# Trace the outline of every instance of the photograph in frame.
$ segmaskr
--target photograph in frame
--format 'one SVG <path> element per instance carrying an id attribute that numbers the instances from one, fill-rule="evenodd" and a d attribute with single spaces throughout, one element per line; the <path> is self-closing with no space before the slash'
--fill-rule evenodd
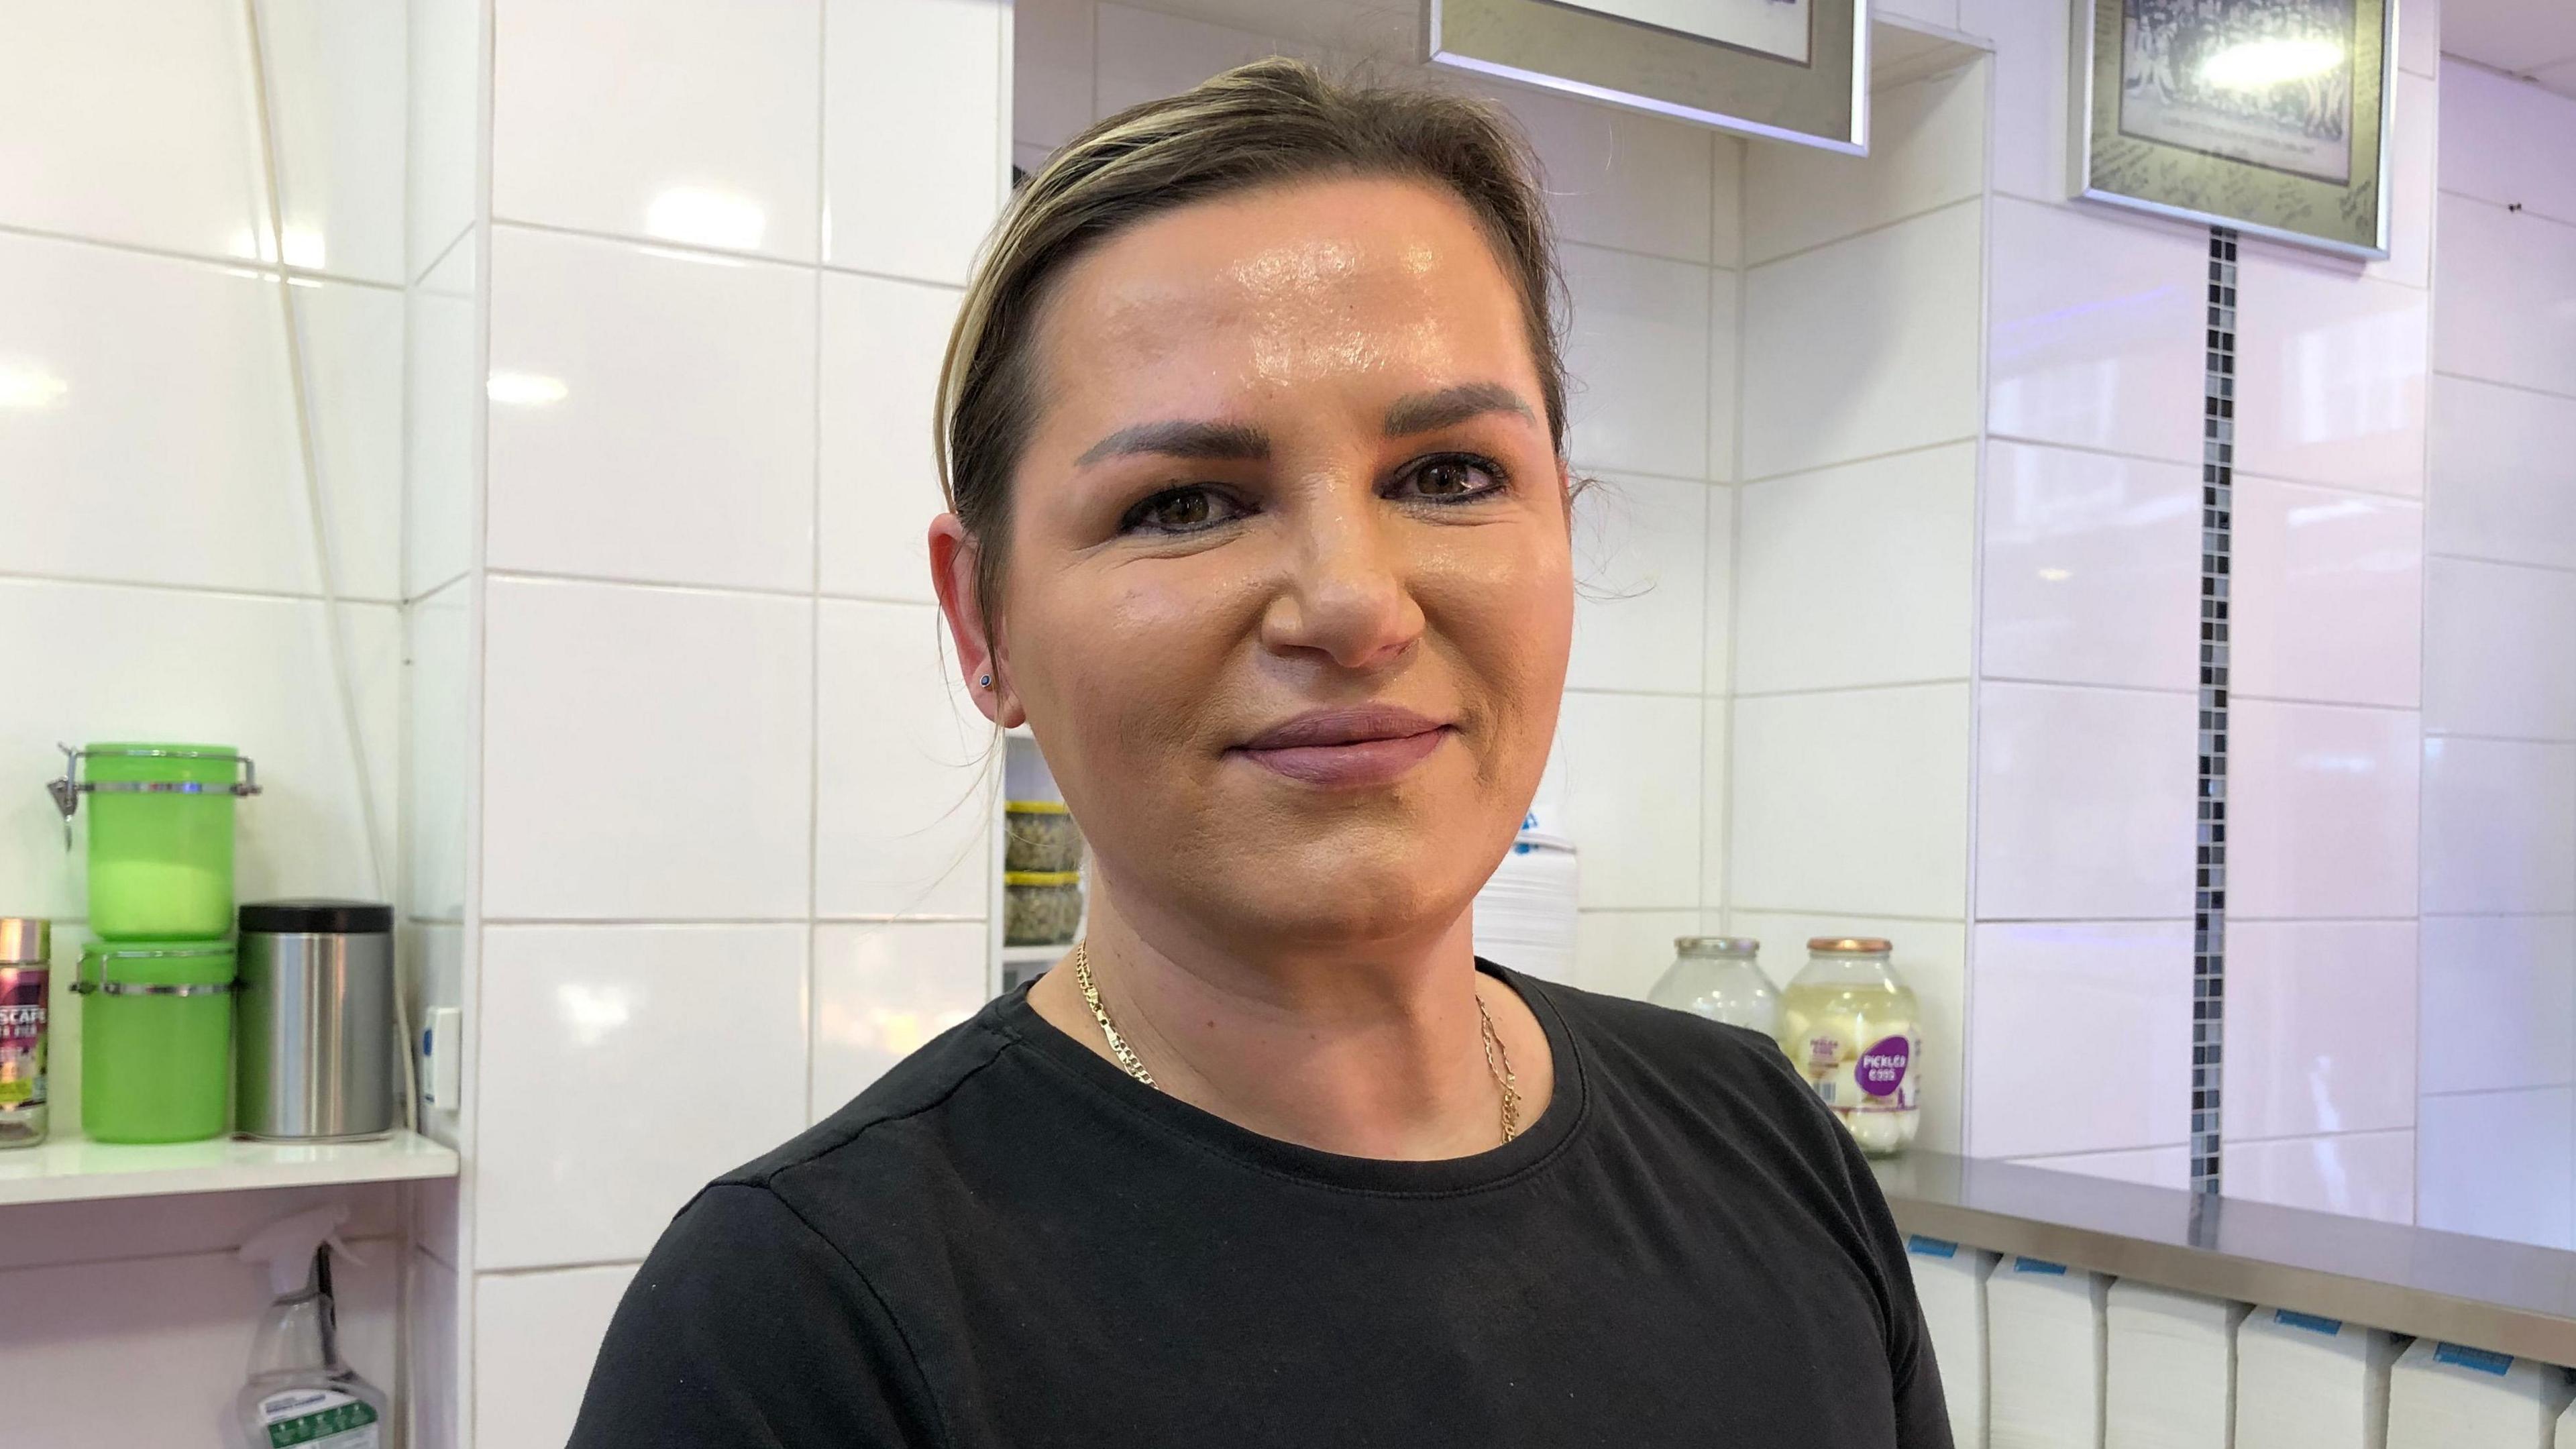
<path id="1" fill-rule="evenodd" d="M 1433 63 L 1754 136 L 1791 141 L 1851 154 L 1866 154 L 1868 89 L 1868 0 L 1426 0 L 1424 57 Z"/>
<path id="2" fill-rule="evenodd" d="M 2075 0 L 2075 189 L 2078 195 L 2365 258 L 2385 257 L 2391 45 L 2396 0 Z"/>

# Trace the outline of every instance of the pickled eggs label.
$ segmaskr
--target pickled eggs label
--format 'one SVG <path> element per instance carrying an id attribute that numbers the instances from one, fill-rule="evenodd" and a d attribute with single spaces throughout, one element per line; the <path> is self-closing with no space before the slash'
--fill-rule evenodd
<path id="1" fill-rule="evenodd" d="M 1860 1090 L 1870 1096 L 1883 1098 L 1895 1095 L 1904 1081 L 1911 1056 L 1911 1043 L 1904 1035 L 1892 1035 L 1882 1039 L 1860 1054 L 1855 1075 Z"/>

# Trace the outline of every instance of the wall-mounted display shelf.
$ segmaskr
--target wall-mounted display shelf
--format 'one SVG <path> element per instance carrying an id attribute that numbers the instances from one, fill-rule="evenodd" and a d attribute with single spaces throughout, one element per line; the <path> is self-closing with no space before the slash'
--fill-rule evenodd
<path id="1" fill-rule="evenodd" d="M 190 1143 L 141 1145 L 99 1143 L 65 1133 L 31 1148 L 0 1152 L 0 1209 L 10 1205 L 452 1177 L 459 1171 L 454 1150 L 413 1132 L 399 1131 L 381 1140 L 338 1143 L 278 1143 L 222 1138 Z"/>

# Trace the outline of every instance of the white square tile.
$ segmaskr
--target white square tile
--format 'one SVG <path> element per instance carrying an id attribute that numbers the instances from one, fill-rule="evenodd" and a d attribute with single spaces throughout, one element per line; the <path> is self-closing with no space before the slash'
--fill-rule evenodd
<path id="1" fill-rule="evenodd" d="M 1915 1066 L 1921 1076 L 1917 1102 L 1922 1113 L 1917 1145 L 1927 1151 L 1962 1152 L 1963 1095 L 1968 1037 L 1964 1019 L 1967 984 L 1968 929 L 1963 922 L 1887 919 L 1854 914 L 1820 915 L 1740 911 L 1727 913 L 1726 933 L 1752 936 L 1762 943 L 1760 963 L 1777 984 L 1787 984 L 1806 964 L 1805 942 L 1819 935 L 1874 935 L 1891 941 L 1891 966 L 1916 994 L 1923 1032 Z"/>
<path id="2" fill-rule="evenodd" d="M 2426 292 L 2286 259 L 2250 254 L 2239 262 L 2236 432 L 2238 472 L 2410 497 L 2422 496 L 2430 299 Z"/>
<path id="3" fill-rule="evenodd" d="M 1977 432 L 1983 236 L 1980 205 L 1963 203 L 1747 271 L 1743 355 L 1759 361 L 1742 378 L 1743 476 L 1751 480 L 1959 439 Z"/>
<path id="4" fill-rule="evenodd" d="M 2576 1081 L 2576 915 L 2544 916 L 2428 916 L 2421 921 L 2420 1088 L 2425 1094 L 2567 1085 Z"/>
<path id="5" fill-rule="evenodd" d="M 803 1131 L 807 1121 L 806 926 L 799 923 L 749 926 L 491 926 L 482 935 L 475 1258 L 482 1268 L 525 1268 L 641 1258 L 676 1211 L 707 1181 Z"/>
<path id="6" fill-rule="evenodd" d="M 989 845 L 996 775 L 985 766 L 1001 739 L 972 703 L 945 650 L 943 624 L 933 606 L 825 601 L 820 606 L 815 912 L 825 917 L 917 915 L 983 918 L 991 911 Z"/>
<path id="7" fill-rule="evenodd" d="M 2501 207 L 2519 203 L 2531 214 L 2576 223 L 2576 164 L 2562 148 L 2536 144 L 2543 137 L 2561 133 L 2576 113 L 2576 103 L 2531 82 L 2453 57 L 2442 64 L 2438 80 L 2444 121 L 2439 167 L 2441 189 Z"/>
<path id="8" fill-rule="evenodd" d="M 1501 103 L 1521 124 L 1538 155 L 1558 236 L 1563 240 L 1703 264 L 1713 260 L 1713 149 L 1732 142 L 1707 129 L 1527 87 L 1469 80 L 1468 87 Z"/>
<path id="9" fill-rule="evenodd" d="M 1731 481 L 1740 477 L 1742 323 L 1744 279 L 1741 273 L 1720 271 L 1711 274 L 1710 309 L 1710 337 L 1708 478 Z"/>
<path id="10" fill-rule="evenodd" d="M 1980 666 L 1985 677 L 2115 685 L 2172 690 L 2196 690 L 2200 493 L 2196 471 L 2181 465 L 1995 440 L 1986 446 Z"/>
<path id="11" fill-rule="evenodd" d="M 2264 921 L 2231 921 L 2227 935 L 2223 1125 L 2227 1141 L 2412 1128 L 2415 1112 L 2417 942 L 2415 922 Z"/>
<path id="12" fill-rule="evenodd" d="M 711 920 L 802 918 L 807 912 L 813 730 L 813 605 L 798 599 L 496 577 L 486 588 L 482 849 L 483 908 L 487 918 Z"/>
<path id="13" fill-rule="evenodd" d="M 285 260 L 291 265 L 392 284 L 405 282 L 405 247 L 408 16 L 401 4 L 347 5 L 331 0 L 262 0 L 258 7 L 267 56 L 269 101 L 279 165 Z"/>
<path id="14" fill-rule="evenodd" d="M 1576 974 L 1572 984 L 1588 990 L 1642 1000 L 1676 959 L 1675 939 L 1701 934 L 1698 911 L 1630 910 L 1602 911 L 1579 911 L 1575 939 Z"/>
<path id="15" fill-rule="evenodd" d="M 463 920 L 469 864 L 467 824 L 475 742 L 471 706 L 477 663 L 469 581 L 461 580 L 403 609 L 407 664 L 403 685 L 406 726 L 400 760 L 404 776 L 403 821 L 407 913 L 417 919 Z"/>
<path id="16" fill-rule="evenodd" d="M 1573 840 L 1580 856 L 1579 904 L 1585 909 L 1697 909 L 1701 893 L 1702 701 L 1696 698 L 1570 692 L 1560 712 L 1559 744 Z"/>
<path id="17" fill-rule="evenodd" d="M 1574 552 L 1577 587 L 1572 651 L 1566 681 L 1569 688 L 1699 695 L 1705 688 L 1723 688 L 1723 675 L 1706 678 L 1709 590 L 1725 586 L 1723 563 L 1711 567 L 1709 513 L 1729 503 L 1723 486 L 1645 477 L 1602 476 L 1576 498 Z"/>
<path id="18" fill-rule="evenodd" d="M 2417 1140 L 2418 1159 L 2417 1224 L 2425 1227 L 2562 1248 L 2571 1247 L 2570 1197 L 2576 1170 L 2576 1093 L 2560 1088 L 2425 1097 L 2421 1103 Z"/>
<path id="19" fill-rule="evenodd" d="M 1012 7 L 1011 82 L 1011 123 L 1014 145 L 1052 150 L 1092 123 L 1095 68 L 1093 33 L 1095 6 L 1092 0 L 1016 0 Z"/>
<path id="20" fill-rule="evenodd" d="M 1977 446 L 1966 442 L 1742 485 L 1736 585 L 1739 619 L 1735 689 L 1759 693 L 1966 678 L 1971 671 L 1975 567 Z"/>
<path id="21" fill-rule="evenodd" d="M 2419 76 L 2432 77 L 2451 69 L 2462 69 L 2466 67 L 2444 67 L 2440 53 L 2442 0 L 2406 0 L 2399 9 L 2397 49 L 2400 69 Z"/>
<path id="22" fill-rule="evenodd" d="M 2397 1224 L 2412 1224 L 2415 1214 L 2415 1134 L 2409 1130 L 2269 1141 L 2226 1141 L 2221 1148 L 2221 1170 L 2225 1196 L 2315 1211 L 2370 1218 Z"/>
<path id="23" fill-rule="evenodd" d="M 2184 1143 L 2189 1137 L 2192 963 L 2191 922 L 1979 924 L 1973 936 L 1975 990 L 1969 1001 L 1968 1153 L 1988 1157 L 2095 1152 Z"/>
<path id="24" fill-rule="evenodd" d="M 1998 193 L 2050 204 L 2069 196 L 2068 134 L 2069 16 L 2072 7 L 2015 0 L 1960 0 L 1960 30 L 1992 42 L 1992 185 Z"/>
<path id="25" fill-rule="evenodd" d="M 2196 775 L 2196 697 L 2189 694 L 1986 682 L 1980 686 L 1978 742 L 1977 912 L 1988 921 L 2187 917 L 2192 910 Z"/>
<path id="26" fill-rule="evenodd" d="M 1902 17 L 1945 29 L 1957 29 L 1960 0 L 1881 0 L 1872 10 L 1873 17 Z"/>
<path id="27" fill-rule="evenodd" d="M 493 235 L 487 555 L 491 566 L 658 582 L 804 590 L 813 578 L 815 278 L 809 271 L 499 226 Z"/>
<path id="28" fill-rule="evenodd" d="M 408 1444 L 413 1449 L 455 1449 L 462 1441 L 458 1417 L 465 1397 L 459 1367 L 459 1350 L 464 1341 L 459 1324 L 465 1305 L 455 1269 L 416 1249 L 404 1255 L 410 1275 L 404 1310 L 408 1318 Z"/>
<path id="29" fill-rule="evenodd" d="M 2069 206 L 2047 206 L 2007 199 L 1993 205 L 1988 422 L 1995 435 L 2199 464 L 2204 358 L 2202 333 L 2207 261 L 2204 230 Z"/>
<path id="30" fill-rule="evenodd" d="M 2136 1150 L 2016 1158 L 2019 1165 L 2175 1190 L 2187 1190 L 2191 1182 L 2188 1144 Z"/>
<path id="31" fill-rule="evenodd" d="M 409 24 L 406 144 L 407 278 L 418 278 L 439 259 L 475 221 L 479 118 L 485 75 L 482 65 L 482 23 L 485 6 L 478 0 L 406 0 Z"/>
<path id="32" fill-rule="evenodd" d="M 463 575 L 475 561 L 479 531 L 476 524 L 481 467 L 476 450 L 484 403 L 476 314 L 475 249 L 469 242 L 456 246 L 406 295 L 404 456 L 402 541 L 404 596 L 415 598 Z"/>
<path id="33" fill-rule="evenodd" d="M 1870 96 L 1870 155 L 1858 158 L 1804 146 L 1761 144 L 1750 147 L 1745 170 L 1744 255 L 1748 264 L 1762 263 L 1974 196 L 1982 189 L 1986 116 L 1985 67 L 1969 67 L 1879 91 Z"/>
<path id="34" fill-rule="evenodd" d="M 475 1283 L 473 1412 L 475 1449 L 553 1449 L 570 1438 L 592 1365 L 619 1302 L 636 1270 L 631 1264 L 522 1274 L 479 1274 Z"/>
<path id="35" fill-rule="evenodd" d="M 977 247 L 1008 196 L 1009 80 L 1005 67 L 1009 0 L 828 0 L 825 39 L 825 260 L 834 265 L 932 281 L 963 283 Z"/>
<path id="36" fill-rule="evenodd" d="M 2576 569 L 2576 401 L 2459 377 L 2437 376 L 2431 380 L 2427 547 L 2435 553 Z"/>
<path id="37" fill-rule="evenodd" d="M 13 5 L 0 12 L 0 135 L 12 139 L 0 152 L 0 223 L 216 257 L 256 257 L 253 216 L 260 205 L 260 169 L 240 7 L 209 3 L 171 5 L 165 0 L 111 0 L 75 6 Z M 0 317 L 21 315 L 14 306 L 0 306 Z"/>
<path id="38" fill-rule="evenodd" d="M 984 922 L 901 922 L 818 925 L 814 933 L 812 1055 L 809 1119 L 827 1118 L 891 1067 L 936 1036 L 974 1015 L 988 999 L 988 929 Z"/>
<path id="39" fill-rule="evenodd" d="M 1714 697 L 1704 701 L 1702 737 L 1700 900 L 1704 910 L 1714 912 L 1727 902 L 1727 832 L 1729 827 L 1727 782 L 1732 760 L 1731 739 L 1732 701 Z"/>
<path id="40" fill-rule="evenodd" d="M 1743 205 L 1744 173 L 1749 161 L 1750 142 L 1740 137 L 1721 135 L 1716 138 L 1713 160 L 1711 263 L 1720 268 L 1741 268 L 1743 257 Z"/>
<path id="41" fill-rule="evenodd" d="M 296 894 L 381 898 L 354 800 L 358 786 L 333 689 L 331 657 L 319 603 L 291 599 L 0 579 L 0 651 L 47 684 L 47 708 L 14 710 L 0 717 L 0 771 L 29 782 L 59 776 L 63 763 L 56 741 L 171 739 L 231 744 L 255 760 L 265 792 L 236 810 L 236 896 L 244 900 Z M 394 863 L 403 650 L 397 609 L 387 605 L 347 605 L 342 620 L 389 872 Z M 24 914 L 81 919 L 88 812 L 75 821 L 76 850 L 65 852 L 60 817 L 31 793 L 0 833 L 0 879 L 11 881 Z"/>
<path id="42" fill-rule="evenodd" d="M 1560 257 L 1574 307 L 1565 356 L 1574 386 L 1569 402 L 1569 451 L 1576 467 L 1631 471 L 1691 479 L 1711 477 L 1708 454 L 1710 273 L 1706 267 L 1570 244 Z"/>
<path id="43" fill-rule="evenodd" d="M 684 0 L 497 0 L 494 11 L 490 181 L 494 217 L 712 248 L 812 261 L 816 252 L 823 25 L 821 0 L 777 0 L 713 7 Z"/>
<path id="44" fill-rule="evenodd" d="M 2276 703 L 2239 698 L 2233 700 L 2228 771 L 2228 910 L 2232 919 L 2390 917 L 2415 915 L 2420 726 L 2414 712 Z"/>
<path id="45" fill-rule="evenodd" d="M 1102 118 L 1141 102 L 1179 93 L 1229 68 L 1280 53 L 1321 62 L 1326 58 L 1320 47 L 1268 37 L 1198 19 L 1185 18 L 1103 1 L 1097 7 L 1095 42 L 1098 65 L 1095 95 L 1096 114 Z"/>
<path id="46" fill-rule="evenodd" d="M 2504 912 L 2561 913 L 2576 911 L 2576 745 L 2429 737 L 2423 741 L 2422 854 L 2422 907 L 2427 915 Z"/>
<path id="47" fill-rule="evenodd" d="M 2427 636 L 2424 707 L 2429 731 L 2565 740 L 2576 739 L 2576 572 L 2436 557 L 2427 562 L 2424 610 Z"/>
<path id="48" fill-rule="evenodd" d="M 828 593 L 931 602 L 935 599 L 926 546 L 928 524 L 945 508 L 931 445 L 938 368 L 961 296 L 954 288 L 828 273 L 822 279 L 820 478 L 820 587 Z"/>
<path id="49" fill-rule="evenodd" d="M 0 436 L 0 566 L 21 573 L 282 592 L 314 589 L 310 536 L 286 378 L 277 283 L 222 267 L 43 239 L 0 235 L 0 394 L 16 403 Z M 399 299 L 394 299 L 395 328 L 387 340 L 399 348 Z"/>
<path id="50" fill-rule="evenodd" d="M 1741 489 L 1717 484 L 1709 493 L 1706 553 L 1705 613 L 1702 632 L 1705 654 L 1705 689 L 1712 696 L 1731 692 L 1735 596 L 1740 576 L 1736 567 L 1736 515 L 1740 505 Z"/>
<path id="51" fill-rule="evenodd" d="M 2425 507 L 2415 502 L 2249 477 L 2240 468 L 2233 491 L 2233 550 L 2230 564 L 2231 686 L 2235 698 L 2264 697 L 2415 708 L 2421 698 Z"/>
<path id="52" fill-rule="evenodd" d="M 1951 918 L 1963 915 L 1967 901 L 1969 686 L 1947 684 L 1738 699 L 1734 707 L 1731 789 L 1731 909 Z"/>
<path id="53" fill-rule="evenodd" d="M 2442 298 L 2433 329 L 2435 366 L 2445 372 L 2568 396 L 2576 395 L 2576 226 L 2447 192 L 2440 197 L 2437 219 L 2441 239 L 2436 262 L 2436 286 Z"/>
<path id="54" fill-rule="evenodd" d="M 399 600 L 404 499 L 405 298 L 389 288 L 323 283 L 288 287 L 302 330 L 309 403 L 314 422 L 317 469 L 325 499 L 336 590 L 343 599 Z M 299 470 L 288 475 L 300 512 L 311 509 L 301 492 Z M 302 572 L 318 592 L 318 579 L 309 561 Z"/>

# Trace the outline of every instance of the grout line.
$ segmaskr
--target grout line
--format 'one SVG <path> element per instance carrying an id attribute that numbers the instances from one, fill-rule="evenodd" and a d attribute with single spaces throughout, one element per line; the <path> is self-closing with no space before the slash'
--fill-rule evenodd
<path id="1" fill-rule="evenodd" d="M 1909 914 L 1847 908 L 1835 909 L 1818 909 L 1747 904 L 1733 907 L 1729 913 L 1753 916 L 1803 916 L 1862 921 L 1969 927 L 1980 923 L 1956 917 Z"/>
<path id="2" fill-rule="evenodd" d="M 398 293 L 408 290 L 404 282 L 379 280 L 296 266 L 288 266 L 254 257 L 221 256 L 109 239 L 16 224 L 0 223 L 0 236 L 12 236 L 93 248 L 116 253 L 212 266 L 236 273 L 253 273 L 263 280 L 286 279 L 305 283 L 342 285 Z"/>
<path id="3" fill-rule="evenodd" d="M 2413 1133 L 2417 1128 L 2411 1123 L 2403 1126 L 2368 1128 L 2353 1128 L 2324 1131 L 2235 1137 L 2230 1139 L 2229 1146 L 2308 1142 L 2323 1139 L 2335 1139 L 2366 1136 L 2382 1136 Z"/>
<path id="4" fill-rule="evenodd" d="M 1563 238 L 1559 242 L 1560 250 L 1583 250 L 1678 266 L 1697 268 L 1705 271 L 1730 272 L 1735 268 L 1714 263 L 1706 259 L 1672 255 L 1604 242 Z"/>
<path id="5" fill-rule="evenodd" d="M 845 925 L 982 924 L 989 918 L 981 915 L 841 915 L 819 914 L 808 916 L 656 918 L 644 917 L 563 917 L 485 915 L 482 922 L 487 927 L 505 929 L 525 927 L 621 927 L 716 928 L 771 927 L 805 929 L 816 926 Z"/>
<path id="6" fill-rule="evenodd" d="M 2068 680 L 2014 675 L 1988 675 L 1979 677 L 1975 682 L 1981 685 L 2003 684 L 2024 687 L 2095 691 L 2152 696 L 2198 698 L 2197 685 L 2174 686 Z"/>
<path id="7" fill-rule="evenodd" d="M 1807 256 L 1859 239 L 1966 206 L 1978 206 L 1982 212 L 1983 195 L 1981 191 L 1881 222 L 1817 243 L 1755 261 L 1748 257 L 1743 260 L 1741 269 L 1747 273 Z"/>
<path id="8" fill-rule="evenodd" d="M 1909 457 L 1958 446 L 1976 444 L 1982 435 L 1973 432 L 1871 454 L 1860 455 L 1744 479 L 1737 485 L 1747 487 L 1792 480 L 1860 465 Z"/>
<path id="9" fill-rule="evenodd" d="M 2550 747 L 2576 746 L 2576 738 L 2567 737 L 2527 736 L 2427 729 L 2424 734 L 2427 740 L 2451 740 L 2482 743 L 2495 743 Z"/>
<path id="10" fill-rule="evenodd" d="M 511 218 L 496 218 L 495 226 L 509 230 L 592 241 L 676 255 L 692 260 L 765 265 L 860 278 L 962 294 L 963 280 L 920 276 L 814 260 L 713 248 L 656 237 L 631 235 L 573 226 Z"/>
<path id="11" fill-rule="evenodd" d="M 1801 689 L 1755 690 L 1736 690 L 1732 697 L 1738 700 L 1767 700 L 1933 688 L 1956 685 L 1971 685 L 1978 682 L 1963 676 L 1825 686 Z"/>
<path id="12" fill-rule="evenodd" d="M 2422 704 L 2390 704 L 2342 700 L 2329 700 L 2273 695 L 2235 688 L 2230 693 L 2231 699 L 2238 703 L 2278 704 L 2306 708 L 2342 709 L 2381 714 L 2422 714 Z"/>
<path id="13" fill-rule="evenodd" d="M 0 568 L 0 581 L 69 587 L 119 589 L 249 601 L 324 603 L 326 598 L 318 592 L 302 592 L 119 579 L 95 578 Z M 401 610 L 407 601 L 396 598 L 342 594 L 337 602 L 343 607 L 379 607 Z"/>
<path id="14" fill-rule="evenodd" d="M 2528 384 L 2447 370 L 2436 367 L 2429 370 L 2428 376 L 2476 384 L 2562 402 L 2576 402 L 2576 393 L 2563 393 Z"/>
<path id="15" fill-rule="evenodd" d="M 2426 558 L 2532 571 L 2559 575 L 2576 574 L 2576 564 L 2563 565 L 2427 550 Z"/>
<path id="16" fill-rule="evenodd" d="M 823 352 L 825 341 L 821 270 L 812 274 L 813 330 L 811 445 L 812 486 L 809 507 L 809 672 L 807 676 L 809 752 L 807 789 L 808 817 L 808 895 L 803 939 L 804 965 L 801 995 L 800 1045 L 804 1048 L 804 1121 L 817 1121 L 815 1097 L 815 980 L 818 967 L 814 922 L 819 910 L 820 786 L 822 643 L 822 614 Z M 817 7 L 817 142 L 815 150 L 815 222 L 814 251 L 818 260 L 826 255 L 829 224 L 828 169 L 830 87 L 828 3 Z"/>
<path id="17" fill-rule="evenodd" d="M 624 1258 L 493 1268 L 476 1268 L 472 1275 L 479 1278 L 529 1277 L 548 1274 L 596 1269 L 640 1267 L 642 1260 Z"/>
<path id="18" fill-rule="evenodd" d="M 2051 449 L 2100 457 L 2125 462 L 2164 466 L 2187 472 L 2197 467 L 2196 461 L 2188 458 L 2132 452 L 2108 447 L 1996 430 L 1986 434 L 1988 441 L 2009 443 L 2025 447 Z"/>
<path id="19" fill-rule="evenodd" d="M 431 261 L 421 268 L 404 286 L 406 293 L 419 290 L 423 287 L 429 274 L 434 272 L 454 254 L 459 247 L 469 243 L 475 230 L 470 217 L 456 235 L 440 248 Z"/>

